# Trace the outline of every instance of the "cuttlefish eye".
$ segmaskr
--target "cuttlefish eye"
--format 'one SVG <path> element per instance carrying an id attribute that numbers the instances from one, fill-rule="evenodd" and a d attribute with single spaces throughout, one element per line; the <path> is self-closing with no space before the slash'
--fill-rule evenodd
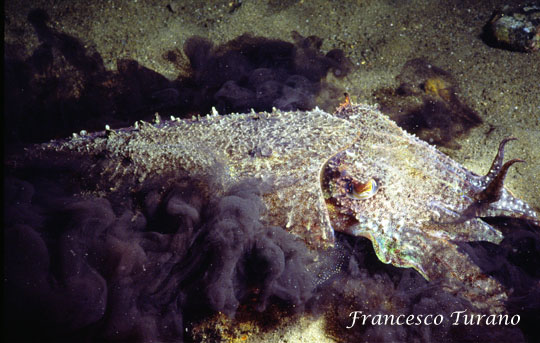
<path id="1" fill-rule="evenodd" d="M 373 179 L 369 179 L 367 182 L 363 183 L 358 182 L 354 180 L 349 181 L 346 186 L 346 190 L 348 198 L 356 199 L 360 200 L 367 199 L 375 195 L 378 190 L 378 186 L 377 182 Z"/>

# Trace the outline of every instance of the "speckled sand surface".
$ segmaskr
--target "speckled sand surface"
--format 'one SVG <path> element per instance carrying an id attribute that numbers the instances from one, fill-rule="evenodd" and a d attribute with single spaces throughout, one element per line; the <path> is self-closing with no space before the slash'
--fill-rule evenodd
<path id="1" fill-rule="evenodd" d="M 316 35 L 324 39 L 323 50 L 342 48 L 355 66 L 354 71 L 343 80 L 335 80 L 359 102 L 374 103 L 373 92 L 382 87 L 397 87 L 396 77 L 407 60 L 421 57 L 452 73 L 458 82 L 462 99 L 480 114 L 485 123 L 458 139 L 461 149 L 444 151 L 470 169 L 481 174 L 487 172 L 499 143 L 504 137 L 513 136 L 520 140 L 508 144 L 507 158 L 521 158 L 528 162 L 511 168 L 506 184 L 516 194 L 540 211 L 540 53 L 526 54 L 488 47 L 480 38 L 483 26 L 497 7 L 513 1 L 429 1 L 423 0 L 401 1 L 384 0 L 344 1 L 282 1 L 270 0 L 218 1 L 175 1 L 169 0 L 143 1 L 139 0 L 93 1 L 11 0 L 5 3 L 5 43 L 24 44 L 27 53 L 31 53 L 39 42 L 26 17 L 31 9 L 42 8 L 50 15 L 52 28 L 78 38 L 101 54 L 107 68 L 114 70 L 118 59 L 129 58 L 171 79 L 175 79 L 179 72 L 174 65 L 162 57 L 165 52 L 176 48 L 181 50 L 186 39 L 194 35 L 204 36 L 217 43 L 225 42 L 244 33 L 292 41 L 290 32 L 296 29 L 302 36 Z M 320 330 L 320 326 L 307 321 L 293 332 L 286 328 L 281 334 L 255 339 L 268 342 L 299 341 L 300 335 L 305 341 L 332 342 Z M 311 332 L 317 337 L 306 341 L 307 332 L 300 334 L 304 330 Z"/>

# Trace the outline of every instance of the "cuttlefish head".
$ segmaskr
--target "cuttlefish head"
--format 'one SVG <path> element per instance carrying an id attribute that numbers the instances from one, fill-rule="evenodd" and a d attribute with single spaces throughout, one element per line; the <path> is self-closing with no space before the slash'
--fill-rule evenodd
<path id="1" fill-rule="evenodd" d="M 332 226 L 335 231 L 342 232 L 357 236 L 361 235 L 372 239 L 366 230 L 361 230 L 362 226 L 376 225 L 375 220 L 374 211 L 378 211 L 379 206 L 378 201 L 379 191 L 385 180 L 382 179 L 366 166 L 356 161 L 356 156 L 352 149 L 349 149 L 336 154 L 325 163 L 321 171 L 321 186 Z"/>
<path id="2" fill-rule="evenodd" d="M 404 232 L 399 229 L 405 224 L 399 221 L 407 215 L 397 208 L 392 208 L 392 197 L 388 196 L 390 180 L 387 179 L 388 175 L 385 171 L 387 166 L 381 161 L 375 161 L 367 160 L 358 154 L 356 148 L 352 147 L 350 149 L 339 152 L 328 160 L 322 167 L 320 176 L 321 187 L 326 205 L 328 215 L 333 230 L 355 236 L 362 236 L 372 241 L 375 252 L 381 261 L 403 267 L 414 267 L 422 272 L 420 263 L 411 258 L 411 254 L 404 254 L 404 246 L 402 238 Z"/>

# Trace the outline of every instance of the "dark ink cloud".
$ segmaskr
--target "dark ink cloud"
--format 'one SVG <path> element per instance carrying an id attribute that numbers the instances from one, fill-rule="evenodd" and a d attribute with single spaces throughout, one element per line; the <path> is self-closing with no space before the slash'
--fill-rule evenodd
<path id="1" fill-rule="evenodd" d="M 482 118 L 462 100 L 458 97 L 459 91 L 456 81 L 450 73 L 434 65 L 423 59 L 419 58 L 408 61 L 403 67 L 401 73 L 397 76 L 400 86 L 396 89 L 381 89 L 376 91 L 374 95 L 381 106 L 381 110 L 408 132 L 415 134 L 420 138 L 431 143 L 456 148 L 460 147 L 453 140 L 457 137 L 465 134 L 472 128 L 482 124 Z"/>
<path id="2" fill-rule="evenodd" d="M 328 87 L 323 81 L 329 71 L 337 77 L 345 77 L 353 67 L 340 49 L 334 49 L 325 54 L 320 51 L 322 40 L 314 36 L 305 38 L 293 31 L 294 44 L 281 40 L 256 37 L 246 34 L 219 46 L 215 46 L 207 39 L 200 37 L 193 37 L 187 40 L 183 49 L 190 62 L 189 77 L 179 79 L 177 85 L 168 92 L 176 92 L 177 98 L 167 96 L 172 105 L 183 107 L 190 111 L 209 112 L 213 105 L 222 113 L 257 111 L 269 111 L 273 107 L 285 110 L 307 110 L 315 107 L 315 99 L 322 87 Z M 171 51 L 165 56 L 173 62 L 181 61 L 179 52 Z"/>
<path id="3" fill-rule="evenodd" d="M 11 339 L 67 340 L 84 337 L 97 340 L 158 341 L 183 339 L 185 323 L 219 311 L 233 317 L 241 303 L 248 304 L 257 311 L 265 310 L 270 299 L 277 299 L 300 311 L 312 295 L 316 286 L 316 276 L 306 269 L 314 260 L 304 244 L 281 228 L 267 225 L 259 219 L 265 209 L 261 199 L 261 188 L 257 183 L 248 181 L 233 186 L 221 195 L 202 196 L 206 193 L 195 186 L 200 180 L 181 179 L 164 191 L 154 188 L 146 189 L 129 208 L 115 205 L 105 198 L 72 196 L 60 185 L 38 179 L 32 183 L 9 177 L 5 183 L 6 218 L 5 241 L 5 313 Z M 29 325 L 36 330 L 24 331 Z"/>
<path id="4" fill-rule="evenodd" d="M 293 32 L 294 43 L 276 39 L 243 35 L 218 46 L 203 37 L 192 37 L 185 42 L 183 51 L 172 50 L 165 53 L 163 57 L 178 67 L 178 79 L 170 80 L 160 74 L 141 65 L 135 60 L 123 59 L 116 61 L 117 71 L 107 70 L 99 53 L 91 46 L 83 44 L 78 38 L 52 28 L 49 23 L 51 19 L 44 10 L 34 9 L 29 12 L 28 21 L 34 29 L 40 45 L 26 58 L 24 43 L 7 45 L 4 57 L 4 83 L 9 86 L 4 88 L 5 140 L 9 145 L 44 142 L 52 138 L 63 138 L 83 129 L 89 132 L 102 130 L 107 123 L 113 128 L 131 126 L 135 120 L 152 120 L 157 111 L 163 116 L 189 117 L 193 115 L 209 113 L 214 105 L 223 115 L 233 112 L 269 111 L 274 107 L 284 110 L 309 109 L 319 106 L 336 105 L 343 92 L 324 80 L 329 72 L 340 78 L 347 75 L 352 65 L 341 50 L 335 49 L 325 54 L 320 50 L 323 40 L 314 36 L 305 38 Z M 316 98 L 324 90 L 325 97 Z"/>

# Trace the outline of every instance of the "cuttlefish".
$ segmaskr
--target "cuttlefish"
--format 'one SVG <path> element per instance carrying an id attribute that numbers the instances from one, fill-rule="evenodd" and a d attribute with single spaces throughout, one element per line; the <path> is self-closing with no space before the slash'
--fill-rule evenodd
<path id="1" fill-rule="evenodd" d="M 173 117 L 165 122 L 157 117 L 155 123 L 137 122 L 134 127 L 90 133 L 82 132 L 67 140 L 58 140 L 29 148 L 24 155 L 8 158 L 8 165 L 14 170 L 46 162 L 47 168 L 68 168 L 77 172 L 73 177 L 80 181 L 81 194 L 93 194 L 106 197 L 121 194 L 114 199 L 124 199 L 143 187 L 150 180 L 172 179 L 187 175 L 212 175 L 215 193 L 242 179 L 254 178 L 267 186 L 264 198 L 267 210 L 262 219 L 273 225 L 279 225 L 301 238 L 313 249 L 325 249 L 333 244 L 335 231 L 369 238 L 380 261 L 399 267 L 413 268 L 428 280 L 436 282 L 447 291 L 462 296 L 480 311 L 503 311 L 507 292 L 496 280 L 484 274 L 468 255 L 458 248 L 458 242 L 481 241 L 499 243 L 504 236 L 481 218 L 500 216 L 520 218 L 540 226 L 537 215 L 531 207 L 511 194 L 502 184 L 511 165 L 520 161 L 516 159 L 503 163 L 504 148 L 509 139 L 502 142 L 489 172 L 485 177 L 476 175 L 430 145 L 407 133 L 374 107 L 346 102 L 332 115 L 317 108 L 311 111 L 275 111 L 221 116 L 215 111 L 207 116 L 183 120 Z"/>

